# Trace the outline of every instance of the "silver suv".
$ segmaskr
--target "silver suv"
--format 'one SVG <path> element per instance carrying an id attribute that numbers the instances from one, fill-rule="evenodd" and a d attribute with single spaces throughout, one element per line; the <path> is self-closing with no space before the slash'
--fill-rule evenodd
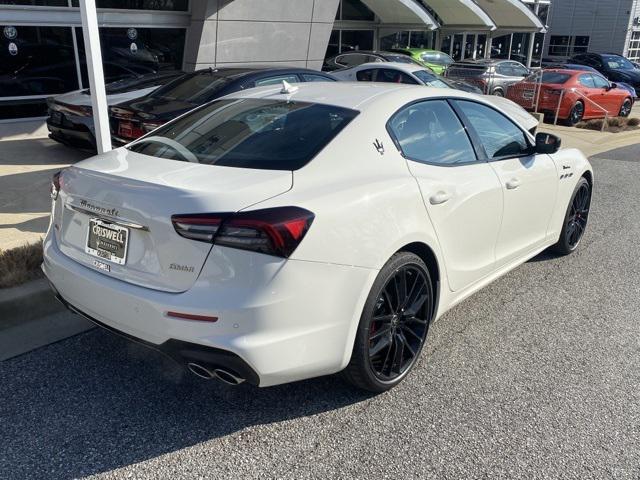
<path id="1" fill-rule="evenodd" d="M 455 63 L 450 66 L 444 75 L 454 79 L 464 80 L 481 88 L 484 93 L 505 97 L 508 86 L 514 83 L 519 82 L 530 74 L 530 70 L 522 64 L 518 62 L 510 60 L 490 59 L 485 59 L 481 60 L 467 60 Z"/>

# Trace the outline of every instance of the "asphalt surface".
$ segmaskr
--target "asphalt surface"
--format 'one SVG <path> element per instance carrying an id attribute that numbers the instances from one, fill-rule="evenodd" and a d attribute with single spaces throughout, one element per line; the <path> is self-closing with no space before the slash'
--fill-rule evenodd
<path id="1" fill-rule="evenodd" d="M 593 159 L 597 183 L 588 232 L 577 254 L 559 259 L 543 254 L 504 277 L 451 311 L 433 326 L 421 361 L 408 380 L 391 392 L 374 397 L 358 393 L 334 376 L 273 388 L 231 387 L 192 378 L 158 354 L 97 329 L 0 364 L 0 479 L 85 477 L 108 478 L 298 478 L 640 478 L 640 235 L 640 145 Z"/>

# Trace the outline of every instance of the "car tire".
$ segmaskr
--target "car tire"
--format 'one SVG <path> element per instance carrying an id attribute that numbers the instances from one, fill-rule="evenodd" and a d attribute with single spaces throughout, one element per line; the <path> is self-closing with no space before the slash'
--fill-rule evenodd
<path id="1" fill-rule="evenodd" d="M 361 316 L 349 364 L 342 373 L 343 377 L 353 385 L 361 389 L 379 393 L 389 390 L 401 382 L 413 368 L 419 357 L 425 342 L 434 311 L 434 294 L 429 270 L 421 258 L 410 252 L 397 252 L 382 268 L 372 286 Z"/>
<path id="2" fill-rule="evenodd" d="M 581 122 L 584 116 L 584 103 L 581 101 L 577 101 L 572 108 L 568 117 L 567 120 L 568 125 L 574 126 Z"/>
<path id="3" fill-rule="evenodd" d="M 501 88 L 497 88 L 493 90 L 492 95 L 500 97 L 505 97 L 504 91 Z"/>
<path id="4" fill-rule="evenodd" d="M 625 117 L 625 118 L 630 116 L 633 107 L 633 103 L 630 98 L 626 98 L 621 107 L 619 112 L 619 116 L 621 117 Z"/>
<path id="5" fill-rule="evenodd" d="M 587 226 L 590 207 L 592 190 L 590 184 L 584 176 L 579 181 L 575 188 L 570 201 L 564 218 L 563 225 L 559 240 L 556 244 L 551 247 L 552 251 L 560 255 L 567 255 L 573 253 L 578 247 L 583 236 Z"/>

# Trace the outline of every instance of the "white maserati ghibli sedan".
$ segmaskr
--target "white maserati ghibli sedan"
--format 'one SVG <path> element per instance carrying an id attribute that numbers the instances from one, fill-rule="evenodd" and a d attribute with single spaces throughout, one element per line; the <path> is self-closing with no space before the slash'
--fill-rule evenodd
<path id="1" fill-rule="evenodd" d="M 588 221 L 593 183 L 592 167 L 578 150 L 562 149 L 558 138 L 541 132 L 534 138 L 526 128 L 480 96 L 459 91 L 373 83 L 307 84 L 292 86 L 285 84 L 237 92 L 183 115 L 126 146 L 73 165 L 55 176 L 52 183 L 53 215 L 44 244 L 44 270 L 59 299 L 72 310 L 111 330 L 164 352 L 203 378 L 216 378 L 230 384 L 248 383 L 268 386 L 339 372 L 358 387 L 381 393 L 402 381 L 414 366 L 428 337 L 429 326 L 451 307 L 500 276 L 551 246 L 558 254 L 569 254 L 578 247 Z"/>

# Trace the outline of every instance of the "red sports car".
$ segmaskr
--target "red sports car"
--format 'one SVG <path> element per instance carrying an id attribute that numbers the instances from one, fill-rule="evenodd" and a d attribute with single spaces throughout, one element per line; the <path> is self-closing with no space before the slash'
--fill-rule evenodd
<path id="1" fill-rule="evenodd" d="M 507 94 L 508 98 L 529 110 L 535 109 L 538 84 L 540 89 L 537 107 L 539 112 L 555 115 L 559 105 L 558 118 L 564 120 L 573 126 L 584 119 L 605 118 L 605 111 L 608 116 L 619 116 L 626 117 L 630 115 L 633 104 L 633 99 L 627 90 L 619 88 L 602 76 L 596 73 L 575 70 L 559 69 L 553 69 L 535 73 L 524 80 L 509 87 Z M 540 74 L 542 74 L 542 80 L 540 84 Z"/>

